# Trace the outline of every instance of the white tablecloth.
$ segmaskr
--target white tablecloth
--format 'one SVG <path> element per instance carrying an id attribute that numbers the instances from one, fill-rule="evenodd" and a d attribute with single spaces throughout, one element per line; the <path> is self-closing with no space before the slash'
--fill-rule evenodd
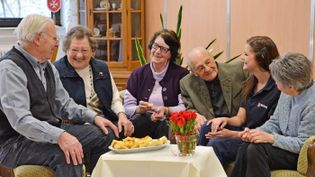
<path id="1" fill-rule="evenodd" d="M 227 176 L 224 170 L 211 147 L 197 146 L 194 155 L 190 157 L 181 157 L 177 155 L 178 154 L 177 145 L 169 145 L 162 149 L 156 151 L 136 153 L 124 154 L 118 154 L 113 152 L 109 152 L 104 154 L 100 157 L 94 170 L 91 177 L 225 177 Z"/>

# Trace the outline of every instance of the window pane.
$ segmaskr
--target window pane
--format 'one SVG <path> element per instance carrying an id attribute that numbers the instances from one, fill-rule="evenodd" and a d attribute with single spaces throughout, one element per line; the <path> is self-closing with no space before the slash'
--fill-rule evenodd
<path id="1" fill-rule="evenodd" d="M 121 10 L 121 0 L 109 0 L 111 8 L 111 10 Z"/>
<path id="2" fill-rule="evenodd" d="M 107 41 L 105 40 L 98 40 L 97 43 L 98 43 L 98 47 L 95 52 L 95 58 L 98 59 L 105 61 L 107 61 L 108 54 L 107 53 Z"/>
<path id="3" fill-rule="evenodd" d="M 49 17 L 51 16 L 51 14 L 47 6 L 47 1 L 45 0 L 37 1 L 39 0 L 2 0 L 2 5 L 0 9 L 0 18 L 22 18 L 29 14 L 33 14 L 34 13 L 43 15 Z"/>
<path id="4" fill-rule="evenodd" d="M 94 17 L 94 32 L 96 36 L 101 37 L 106 37 L 107 35 L 106 36 L 107 30 L 107 25 L 106 27 L 107 23 L 106 14 L 101 13 L 97 13 L 97 15 L 95 12 Z"/>
<path id="5" fill-rule="evenodd" d="M 141 37 L 141 13 L 130 13 L 132 14 L 131 18 L 132 22 L 131 21 L 132 27 L 132 37 Z"/>
<path id="6" fill-rule="evenodd" d="M 81 10 L 85 10 L 85 0 L 80 0 L 79 5 L 79 9 Z"/>
<path id="7" fill-rule="evenodd" d="M 123 44 L 122 40 L 111 40 L 110 43 L 110 60 L 111 62 L 116 61 L 121 62 L 123 59 Z"/>
<path id="8" fill-rule="evenodd" d="M 122 13 L 111 13 L 109 17 L 110 22 L 109 27 L 109 37 L 114 38 L 121 37 L 121 27 L 120 29 L 122 19 L 121 14 Z"/>
<path id="9" fill-rule="evenodd" d="M 79 15 L 80 19 L 79 17 L 79 24 L 83 25 L 84 27 L 86 25 L 85 16 L 85 12 L 80 12 Z"/>
<path id="10" fill-rule="evenodd" d="M 138 56 L 135 43 L 135 40 L 132 40 L 131 45 L 132 43 L 132 61 L 138 61 Z M 142 45 L 142 39 L 138 39 L 141 45 Z M 145 51 L 144 48 L 143 51 Z"/>
<path id="11" fill-rule="evenodd" d="M 141 1 L 139 0 L 131 0 L 131 6 L 132 10 L 140 10 L 141 8 Z"/>
<path id="12" fill-rule="evenodd" d="M 85 8 L 85 0 L 80 0 L 78 1 L 79 3 L 79 24 L 80 24 L 84 26 L 86 25 L 86 21 L 85 17 L 86 13 Z"/>

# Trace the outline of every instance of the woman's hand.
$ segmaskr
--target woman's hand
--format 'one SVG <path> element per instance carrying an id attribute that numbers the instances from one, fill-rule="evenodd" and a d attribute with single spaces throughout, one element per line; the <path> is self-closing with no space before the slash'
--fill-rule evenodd
<path id="1" fill-rule="evenodd" d="M 257 143 L 268 143 L 273 144 L 275 140 L 275 138 L 273 134 L 270 134 L 261 130 L 254 129 L 252 130 L 248 128 L 245 128 L 240 134 L 241 139 L 246 142 Z"/>
<path id="2" fill-rule="evenodd" d="M 243 140 L 242 141 L 246 142 L 250 142 L 250 129 L 246 127 L 243 131 L 239 133 L 239 137 Z"/>
<path id="3" fill-rule="evenodd" d="M 153 112 L 153 114 L 151 116 L 151 120 L 153 121 L 157 121 L 162 119 L 165 118 L 166 114 L 169 112 L 169 108 L 167 107 L 162 106 L 158 108 Z"/>
<path id="4" fill-rule="evenodd" d="M 140 101 L 138 107 L 137 107 L 135 112 L 139 114 L 143 114 L 150 110 L 152 110 L 153 106 L 153 104 L 145 101 Z"/>
<path id="5" fill-rule="evenodd" d="M 118 131 L 121 132 L 123 128 L 124 130 L 124 134 L 127 138 L 127 136 L 131 136 L 134 131 L 134 127 L 131 121 L 127 118 L 125 114 L 121 112 L 121 113 L 118 114 Z"/>
<path id="6" fill-rule="evenodd" d="M 216 132 L 222 130 L 228 123 L 228 118 L 224 117 L 218 117 L 220 118 L 215 118 L 209 121 L 208 124 L 212 123 L 211 124 L 211 132 L 215 133 Z"/>
<path id="7" fill-rule="evenodd" d="M 250 142 L 255 143 L 268 143 L 273 144 L 275 140 L 274 135 L 261 130 L 253 129 L 255 130 L 251 130 L 249 134 L 249 138 Z"/>
<path id="8" fill-rule="evenodd" d="M 226 138 L 233 137 L 237 137 L 237 133 L 239 133 L 231 130 L 225 129 L 221 129 L 221 130 L 214 132 L 209 132 L 205 135 L 207 139 L 216 138 Z"/>

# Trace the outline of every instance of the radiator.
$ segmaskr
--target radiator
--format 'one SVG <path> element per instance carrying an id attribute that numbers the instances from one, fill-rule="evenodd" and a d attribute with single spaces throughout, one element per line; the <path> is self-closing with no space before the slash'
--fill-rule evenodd
<path id="1" fill-rule="evenodd" d="M 10 48 L 1 48 L 0 46 L 0 59 L 3 55 L 4 57 L 4 54 L 10 50 Z"/>

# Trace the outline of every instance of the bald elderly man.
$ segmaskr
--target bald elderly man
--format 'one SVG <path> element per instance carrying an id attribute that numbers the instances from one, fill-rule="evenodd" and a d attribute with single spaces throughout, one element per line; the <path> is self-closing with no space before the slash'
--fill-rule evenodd
<path id="1" fill-rule="evenodd" d="M 180 81 L 180 85 L 182 97 L 187 109 L 195 111 L 197 113 L 197 123 L 194 130 L 199 133 L 201 127 L 206 121 L 216 117 L 230 117 L 237 114 L 242 98 L 242 89 L 243 83 L 247 78 L 249 74 L 245 71 L 243 71 L 243 62 L 221 63 L 216 62 L 211 54 L 203 47 L 196 47 L 189 53 L 186 59 L 188 66 L 192 73 L 188 74 Z"/>

